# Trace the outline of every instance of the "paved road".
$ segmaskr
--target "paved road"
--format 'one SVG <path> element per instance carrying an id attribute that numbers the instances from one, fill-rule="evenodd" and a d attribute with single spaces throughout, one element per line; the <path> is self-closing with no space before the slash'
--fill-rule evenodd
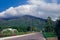
<path id="1" fill-rule="evenodd" d="M 7 40 L 45 40 L 42 34 L 43 33 L 36 33 L 36 34 L 24 36 L 22 37 L 13 38 L 9 39 L 4 39 Z"/>

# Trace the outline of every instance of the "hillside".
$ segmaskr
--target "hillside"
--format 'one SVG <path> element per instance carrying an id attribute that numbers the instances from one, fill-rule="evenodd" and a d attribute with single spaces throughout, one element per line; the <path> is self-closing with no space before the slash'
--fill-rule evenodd
<path id="1" fill-rule="evenodd" d="M 22 26 L 26 27 L 30 26 L 35 27 L 37 27 L 41 29 L 41 27 L 42 29 L 44 25 L 42 24 L 44 24 L 46 20 L 41 18 L 38 18 L 33 16 L 27 15 L 25 15 L 18 18 L 16 18 L 10 19 L 12 18 L 8 19 L 9 18 L 4 19 L 0 19 L 0 27 L 4 28 L 7 27 L 19 27 L 21 26 L 24 27 Z"/>

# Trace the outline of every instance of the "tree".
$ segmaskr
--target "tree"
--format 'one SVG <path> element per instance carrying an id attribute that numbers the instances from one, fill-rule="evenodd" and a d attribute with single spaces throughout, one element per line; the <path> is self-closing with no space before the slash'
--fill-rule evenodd
<path id="1" fill-rule="evenodd" d="M 27 31 L 31 31 L 32 30 L 30 26 L 28 26 L 27 29 Z"/>
<path id="2" fill-rule="evenodd" d="M 1 26 L 0 28 L 0 32 L 2 30 Z"/>
<path id="3" fill-rule="evenodd" d="M 32 31 L 37 32 L 38 32 L 38 27 L 32 27 Z"/>
<path id="4" fill-rule="evenodd" d="M 60 40 L 60 17 L 56 20 L 56 24 L 55 31 L 58 37 L 58 40 Z"/>
<path id="5" fill-rule="evenodd" d="M 54 30 L 53 26 L 51 18 L 52 17 L 48 17 L 46 23 L 45 28 L 45 32 L 53 32 L 53 28 Z"/>

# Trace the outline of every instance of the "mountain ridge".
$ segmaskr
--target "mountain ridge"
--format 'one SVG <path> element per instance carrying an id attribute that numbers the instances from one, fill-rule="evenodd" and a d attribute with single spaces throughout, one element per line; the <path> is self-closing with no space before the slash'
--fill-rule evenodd
<path id="1" fill-rule="evenodd" d="M 44 19 L 32 16 L 28 15 L 25 15 L 18 18 L 8 19 L 0 19 L 0 27 L 4 27 L 2 28 L 7 27 L 22 27 L 20 26 L 24 27 L 22 26 L 26 27 L 30 26 L 35 27 L 37 27 L 41 29 L 43 28 L 44 24 L 46 21 L 46 19 Z"/>

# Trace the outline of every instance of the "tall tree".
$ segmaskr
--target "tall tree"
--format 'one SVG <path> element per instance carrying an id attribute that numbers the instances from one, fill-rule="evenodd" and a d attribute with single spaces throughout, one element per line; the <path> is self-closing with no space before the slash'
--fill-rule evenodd
<path id="1" fill-rule="evenodd" d="M 45 29 L 46 32 L 52 32 L 53 30 L 53 26 L 52 22 L 51 17 L 48 17 L 46 22 Z"/>
<path id="2" fill-rule="evenodd" d="M 57 33 L 58 40 L 60 40 L 60 16 L 56 21 L 56 25 L 55 29 L 56 35 Z"/>

